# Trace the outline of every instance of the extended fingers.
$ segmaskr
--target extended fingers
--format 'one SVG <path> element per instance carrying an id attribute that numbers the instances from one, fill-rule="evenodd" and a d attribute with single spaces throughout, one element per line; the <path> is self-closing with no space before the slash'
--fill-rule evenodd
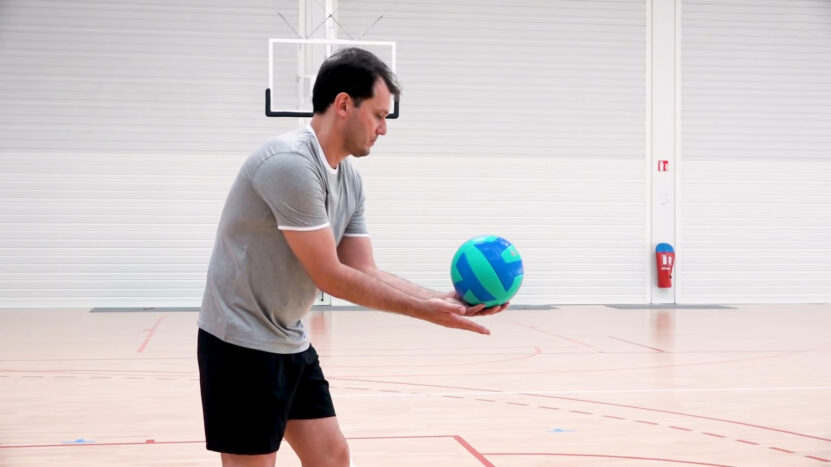
<path id="1" fill-rule="evenodd" d="M 459 320 L 457 323 L 459 328 L 462 329 L 486 335 L 490 335 L 490 331 L 486 328 L 470 320 L 463 318 L 459 318 Z"/>

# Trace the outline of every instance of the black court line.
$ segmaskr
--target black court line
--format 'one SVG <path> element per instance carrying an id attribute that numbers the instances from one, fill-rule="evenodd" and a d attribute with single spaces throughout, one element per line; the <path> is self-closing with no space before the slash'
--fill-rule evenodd
<path id="1" fill-rule="evenodd" d="M 122 312 L 199 312 L 201 307 L 98 307 L 90 309 L 90 312 L 95 313 Z M 321 305 L 313 305 L 312 311 L 343 311 L 347 310 L 358 311 L 376 311 L 365 307 L 350 305 L 341 306 Z M 557 308 L 550 305 L 511 305 L 509 309 L 518 310 L 553 310 Z"/>
<path id="2" fill-rule="evenodd" d="M 623 304 L 621 305 L 604 305 L 607 307 L 618 309 L 629 309 L 633 310 L 648 309 L 663 309 L 667 310 L 680 309 L 736 309 L 735 307 L 720 305 L 695 305 L 673 304 Z"/>
<path id="3" fill-rule="evenodd" d="M 346 311 L 350 310 L 355 311 L 378 311 L 376 310 L 360 306 L 348 305 L 341 306 L 321 305 L 314 305 L 312 308 L 313 311 Z M 558 308 L 548 305 L 515 305 L 511 304 L 508 310 L 553 310 Z"/>
<path id="4" fill-rule="evenodd" d="M 200 311 L 200 307 L 98 307 L 90 309 L 90 313 L 119 312 L 196 312 Z"/>

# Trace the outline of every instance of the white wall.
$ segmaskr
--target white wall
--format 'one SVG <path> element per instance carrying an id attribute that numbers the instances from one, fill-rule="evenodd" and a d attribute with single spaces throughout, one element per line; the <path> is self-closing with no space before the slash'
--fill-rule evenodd
<path id="1" fill-rule="evenodd" d="M 674 300 L 684 303 L 796 301 L 828 301 L 831 296 L 831 251 L 823 242 L 831 231 L 830 148 L 829 14 L 827 2 L 586 1 L 478 2 L 343 0 L 337 1 L 338 37 L 397 41 L 403 110 L 370 157 L 359 162 L 369 197 L 369 219 L 379 264 L 419 284 L 449 290 L 449 261 L 455 248 L 467 238 L 490 232 L 512 240 L 524 256 L 528 278 L 514 303 L 649 303 L 653 296 L 654 243 L 664 240 L 654 226 L 671 222 L 678 252 Z M 278 12 L 297 28 L 296 0 L 229 2 L 181 0 L 152 4 L 94 1 L 5 0 L 0 14 L 0 307 L 198 306 L 219 211 L 242 159 L 271 135 L 298 126 L 298 119 L 267 119 L 263 112 L 268 37 L 296 37 Z M 672 206 L 658 214 L 652 158 L 675 156 Z M 674 15 L 678 75 L 667 73 L 666 54 L 655 52 L 653 31 L 665 35 Z M 675 112 L 678 141 L 654 134 L 666 112 Z M 669 107 L 655 91 L 669 81 L 677 82 L 678 101 Z M 656 142 L 676 152 L 655 152 Z"/>
<path id="2" fill-rule="evenodd" d="M 79 306 L 150 306 L 198 304 L 218 215 L 228 188 L 242 160 L 278 127 L 296 124 L 263 118 L 266 42 L 273 30 L 274 10 L 271 1 L 249 2 L 241 6 L 181 0 L 154 4 L 115 1 L 61 2 L 41 0 L 6 0 L 0 8 L 0 307 Z"/>
<path id="3" fill-rule="evenodd" d="M 682 15 L 683 95 L 680 224 L 678 302 L 692 303 L 791 302 L 831 302 L 831 179 L 831 3 L 824 1 L 738 1 L 706 2 L 684 1 Z"/>
<path id="4" fill-rule="evenodd" d="M 340 1 L 338 11 L 342 28 L 338 36 L 398 40 L 399 74 L 403 84 L 402 119 L 390 124 L 390 133 L 373 156 L 359 162 L 370 197 L 370 219 L 381 264 L 422 284 L 438 288 L 448 286 L 449 262 L 457 245 L 478 234 L 499 234 L 514 242 L 525 260 L 526 278 L 515 303 L 641 303 L 648 300 L 649 264 L 643 256 L 649 233 L 645 165 L 645 100 L 646 8 L 643 1 L 602 2 L 586 1 L 525 2 L 521 7 L 505 2 L 399 2 L 394 5 L 378 1 Z"/>

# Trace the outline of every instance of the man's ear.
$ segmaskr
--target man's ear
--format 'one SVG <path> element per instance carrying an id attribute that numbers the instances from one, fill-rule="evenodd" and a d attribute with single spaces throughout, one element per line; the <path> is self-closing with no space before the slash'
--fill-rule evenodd
<path id="1" fill-rule="evenodd" d="M 340 116 L 344 116 L 348 115 L 348 111 L 353 105 L 352 99 L 347 92 L 342 92 L 337 94 L 334 100 L 333 104 L 335 107 L 336 113 Z"/>

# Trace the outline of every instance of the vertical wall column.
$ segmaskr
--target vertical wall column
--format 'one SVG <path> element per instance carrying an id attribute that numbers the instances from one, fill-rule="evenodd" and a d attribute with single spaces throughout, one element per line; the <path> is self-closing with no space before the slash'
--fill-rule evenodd
<path id="1" fill-rule="evenodd" d="M 314 0 L 298 0 L 298 31 L 304 39 L 337 39 L 337 25 L 336 20 L 338 4 L 336 0 L 326 0 L 322 3 Z M 334 52 L 332 46 L 328 44 L 324 47 L 304 47 L 302 52 L 298 56 L 298 84 L 301 100 L 307 107 L 311 109 L 312 91 L 318 70 L 317 65 Z M 319 290 L 315 305 L 332 305 L 332 297 Z M 298 126 L 304 126 L 308 124 L 310 118 L 298 118 Z"/>
<path id="2" fill-rule="evenodd" d="M 680 0 L 651 0 L 647 2 L 649 38 L 648 70 L 649 76 L 649 120 L 648 125 L 651 162 L 648 167 L 651 190 L 651 237 L 649 259 L 651 274 L 651 303 L 675 303 L 675 293 L 678 276 L 673 274 L 673 286 L 669 288 L 658 288 L 655 248 L 658 243 L 668 243 L 677 249 L 676 224 L 676 176 L 678 169 L 678 133 L 680 114 L 680 96 L 677 92 L 680 34 L 677 18 Z M 683 252 L 677 255 L 677 261 L 683 262 Z"/>

